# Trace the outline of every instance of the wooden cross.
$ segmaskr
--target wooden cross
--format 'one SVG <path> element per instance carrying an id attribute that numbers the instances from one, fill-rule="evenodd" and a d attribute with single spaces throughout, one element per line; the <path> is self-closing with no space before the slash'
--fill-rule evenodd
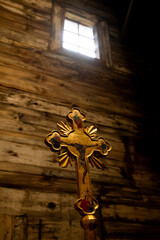
<path id="1" fill-rule="evenodd" d="M 85 231 L 85 240 L 89 240 L 90 239 L 94 240 L 96 239 L 94 231 L 96 224 L 96 220 L 94 216 L 95 211 L 98 207 L 98 203 L 96 199 L 93 198 L 93 192 L 92 192 L 90 176 L 89 171 L 89 162 L 93 166 L 100 168 L 102 167 L 102 162 L 95 156 L 95 152 L 99 152 L 103 155 L 107 155 L 111 149 L 111 145 L 102 138 L 101 137 L 97 138 L 97 129 L 92 126 L 84 128 L 84 122 L 86 119 L 85 115 L 77 108 L 73 108 L 67 115 L 67 119 L 72 122 L 72 126 L 61 122 L 57 124 L 59 131 L 52 131 L 46 138 L 46 144 L 50 146 L 51 150 L 58 151 L 60 152 L 59 158 L 60 156 L 59 162 L 60 166 L 65 167 L 75 161 L 75 165 L 77 177 L 78 193 L 78 200 L 74 203 L 75 207 L 83 217 L 81 221 L 81 224 Z"/>

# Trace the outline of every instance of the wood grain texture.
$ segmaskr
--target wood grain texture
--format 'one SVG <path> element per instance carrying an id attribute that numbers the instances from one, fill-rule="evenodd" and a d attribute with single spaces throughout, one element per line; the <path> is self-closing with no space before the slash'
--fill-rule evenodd
<path id="1" fill-rule="evenodd" d="M 77 197 L 76 177 L 74 166 L 63 169 L 59 167 L 57 154 L 50 152 L 44 143 L 44 139 L 49 132 L 57 129 L 56 124 L 61 121 L 66 121 L 65 117 L 72 107 L 76 106 L 83 110 L 87 116 L 86 126 L 94 125 L 98 130 L 98 135 L 107 139 L 112 144 L 112 150 L 107 158 L 102 158 L 103 166 L 101 171 L 90 167 L 94 195 L 99 201 L 100 207 L 97 213 L 98 225 L 96 230 L 97 240 L 145 240 L 149 239 L 156 240 L 160 239 L 160 201 L 158 156 L 159 122 L 154 116 L 158 115 L 159 104 L 156 100 L 156 94 L 151 99 L 151 93 L 156 91 L 152 71 L 152 62 L 139 51 L 120 42 L 120 24 L 115 11 L 111 6 L 103 5 L 96 1 L 78 0 L 71 1 L 61 0 L 52 1 L 48 0 L 0 0 L 0 144 L 0 240 L 34 240 L 65 239 L 76 240 L 83 239 L 83 232 L 79 226 L 80 217 L 74 209 L 73 204 Z M 78 10 L 78 19 L 84 18 L 85 23 L 93 21 L 93 25 L 97 24 L 101 38 L 100 50 L 104 59 L 91 59 L 60 48 L 62 33 L 58 31 L 62 28 L 64 16 L 74 16 Z M 154 82 L 151 86 L 150 79 Z"/>

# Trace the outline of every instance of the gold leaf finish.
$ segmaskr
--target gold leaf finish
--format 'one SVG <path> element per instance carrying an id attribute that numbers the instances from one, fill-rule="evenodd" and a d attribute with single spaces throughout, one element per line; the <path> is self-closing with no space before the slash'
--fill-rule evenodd
<path id="1" fill-rule="evenodd" d="M 57 126 L 59 131 L 52 131 L 46 138 L 46 144 L 50 146 L 51 150 L 60 152 L 59 157 L 59 165 L 64 168 L 68 166 L 69 163 L 72 167 L 72 162 L 75 161 L 76 174 L 77 178 L 78 194 L 79 199 L 75 203 L 75 207 L 83 217 L 82 220 L 82 227 L 84 228 L 85 232 L 86 239 L 96 239 L 95 235 L 94 230 L 91 226 L 96 227 L 94 214 L 96 209 L 98 208 L 98 203 L 93 197 L 93 191 L 92 193 L 90 174 L 89 167 L 89 163 L 94 167 L 98 168 L 102 168 L 102 162 L 97 157 L 96 152 L 98 152 L 102 155 L 106 156 L 111 149 L 111 145 L 105 139 L 101 137 L 97 138 L 97 129 L 93 126 L 88 127 L 84 129 L 84 122 L 86 118 L 85 114 L 81 112 L 78 108 L 74 108 L 68 113 L 67 118 L 72 121 L 72 126 L 69 125 L 62 122 L 58 123 Z"/>
<path id="2" fill-rule="evenodd" d="M 62 121 L 59 123 L 57 123 L 57 126 L 59 130 L 60 134 L 68 136 L 69 134 L 72 130 L 72 128 L 68 125 L 62 122 Z"/>
<path id="3" fill-rule="evenodd" d="M 97 138 L 97 128 L 93 127 L 95 126 L 92 126 L 85 128 L 85 132 L 93 139 Z"/>
<path id="4" fill-rule="evenodd" d="M 93 126 L 88 127 L 84 129 L 84 122 L 86 118 L 85 114 L 81 112 L 78 108 L 74 108 L 68 113 L 67 117 L 72 121 L 72 126 L 66 124 L 61 121 L 61 122 L 57 124 L 59 131 L 54 131 L 49 134 L 46 138 L 46 143 L 50 146 L 52 150 L 58 151 L 62 151 L 59 156 L 60 157 L 59 162 L 60 166 L 64 168 L 68 166 L 68 164 L 72 165 L 72 161 L 74 160 L 77 174 L 78 192 L 78 196 L 82 198 L 82 199 L 86 198 L 90 200 L 92 199 L 91 181 L 89 174 L 89 163 L 94 167 L 98 168 L 102 168 L 102 163 L 95 155 L 96 152 L 100 152 L 100 154 L 106 156 L 111 149 L 111 146 L 106 140 L 101 137 L 97 138 L 97 129 Z"/>
<path id="5" fill-rule="evenodd" d="M 93 155 L 92 155 L 90 159 L 90 161 L 91 165 L 96 167 L 97 168 L 102 168 L 102 162 L 97 158 Z"/>

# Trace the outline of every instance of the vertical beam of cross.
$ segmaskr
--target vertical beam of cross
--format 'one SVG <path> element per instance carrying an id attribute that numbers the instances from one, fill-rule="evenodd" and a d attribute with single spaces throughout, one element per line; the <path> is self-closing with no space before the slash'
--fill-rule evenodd
<path id="1" fill-rule="evenodd" d="M 89 163 L 93 166 L 99 168 L 103 167 L 101 161 L 95 156 L 95 152 L 99 152 L 103 155 L 107 155 L 111 149 L 111 145 L 102 138 L 96 136 L 97 129 L 92 126 L 84 129 L 84 122 L 86 119 L 85 115 L 77 108 L 73 108 L 71 112 L 69 112 L 67 116 L 68 120 L 72 122 L 72 126 L 69 125 L 62 122 L 57 124 L 59 131 L 54 131 L 49 134 L 46 138 L 46 144 L 50 146 L 52 150 L 60 151 L 59 160 L 59 164 L 63 167 L 67 167 L 68 163 L 72 165 L 72 162 L 75 158 L 75 165 L 77 177 L 78 195 L 78 199 L 75 203 L 75 207 L 83 217 L 81 223 L 85 233 L 85 240 L 96 239 L 94 231 L 95 225 L 96 227 L 94 214 L 96 209 L 98 208 L 98 204 L 97 200 L 93 198 L 89 168 Z"/>

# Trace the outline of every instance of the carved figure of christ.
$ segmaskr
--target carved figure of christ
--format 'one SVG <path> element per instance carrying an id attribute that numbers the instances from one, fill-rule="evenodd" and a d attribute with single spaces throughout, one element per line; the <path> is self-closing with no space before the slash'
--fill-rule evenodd
<path id="1" fill-rule="evenodd" d="M 76 164 L 75 164 L 77 176 L 78 193 L 78 197 L 82 200 L 86 199 L 87 202 L 91 204 L 93 199 L 93 196 L 89 171 L 89 161 L 92 166 L 96 166 L 97 168 L 101 168 L 102 162 L 94 156 L 94 151 L 99 151 L 103 155 L 107 155 L 111 149 L 111 145 L 102 138 L 97 138 L 96 135 L 97 130 L 92 126 L 88 128 L 84 128 L 84 122 L 86 119 L 85 115 L 79 111 L 79 109 L 75 108 L 67 115 L 68 119 L 72 121 L 72 127 L 63 123 L 57 124 L 59 131 L 54 131 L 49 134 L 46 138 L 46 142 L 50 145 L 51 149 L 59 151 L 62 147 L 66 150 L 60 154 L 60 158 L 59 162 L 62 167 L 67 167 L 68 163 L 72 164 L 72 154 L 76 159 Z M 94 205 L 90 211 L 94 210 Z M 84 211 L 86 211 L 86 207 Z"/>
<path id="2" fill-rule="evenodd" d="M 96 236 L 94 230 L 96 226 L 96 219 L 94 215 L 95 211 L 98 207 L 98 203 L 96 199 L 93 198 L 93 196 L 89 171 L 89 163 L 97 168 L 101 168 L 102 164 L 100 160 L 94 155 L 95 151 L 99 151 L 103 155 L 107 155 L 111 149 L 111 145 L 102 138 L 96 136 L 97 129 L 92 126 L 84 128 L 84 122 L 86 119 L 85 114 L 81 113 L 79 109 L 73 108 L 71 112 L 66 116 L 72 122 L 72 126 L 66 124 L 62 122 L 57 125 L 60 131 L 54 131 L 49 134 L 46 138 L 46 144 L 50 146 L 51 150 L 55 150 L 60 152 L 59 158 L 59 164 L 63 167 L 67 167 L 68 163 L 72 165 L 72 161 L 76 158 L 75 165 L 77 175 L 78 195 L 79 199 L 75 201 L 74 205 L 76 210 L 83 216 L 81 220 L 81 225 L 84 230 L 84 240 L 96 240 Z"/>
<path id="3" fill-rule="evenodd" d="M 78 129 L 77 127 L 73 133 L 72 133 L 67 137 L 61 137 L 61 146 L 65 147 L 69 148 L 68 149 L 76 158 L 77 159 L 76 164 L 77 181 L 78 187 L 78 197 L 82 199 L 86 198 L 89 201 L 91 201 L 93 196 L 92 192 L 90 176 L 89 171 L 89 159 L 88 159 L 92 154 L 94 151 L 99 149 L 99 146 L 97 141 L 92 141 L 88 135 L 84 133 L 83 129 Z"/>

